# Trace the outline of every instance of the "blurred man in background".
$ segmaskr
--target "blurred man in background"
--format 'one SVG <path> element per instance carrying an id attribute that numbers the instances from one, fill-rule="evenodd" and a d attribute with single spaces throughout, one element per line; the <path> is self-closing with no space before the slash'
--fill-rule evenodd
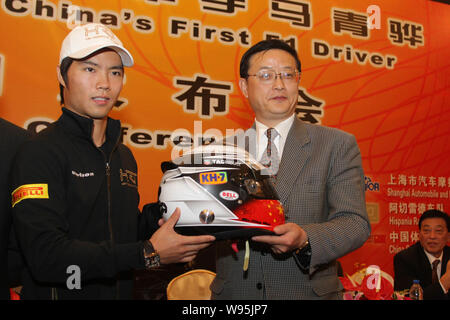
<path id="1" fill-rule="evenodd" d="M 419 241 L 408 248 L 398 253 L 394 257 L 394 286 L 395 290 L 400 291 L 405 290 L 410 288 L 414 280 L 419 280 L 424 292 L 423 297 L 426 300 L 449 299 L 450 279 L 450 265 L 448 262 L 450 254 L 450 248 L 447 244 L 450 240 L 450 235 L 449 231 L 450 219 L 447 213 L 437 210 L 428 210 L 423 213 L 419 220 Z"/>

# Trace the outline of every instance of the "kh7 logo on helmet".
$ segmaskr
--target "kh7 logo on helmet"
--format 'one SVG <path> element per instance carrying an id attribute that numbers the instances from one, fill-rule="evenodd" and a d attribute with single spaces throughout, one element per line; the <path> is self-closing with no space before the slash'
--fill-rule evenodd
<path id="1" fill-rule="evenodd" d="M 224 184 L 228 182 L 227 177 L 227 173 L 225 172 L 208 172 L 204 173 L 200 173 L 199 178 L 201 184 L 208 185 Z"/>
<path id="2" fill-rule="evenodd" d="M 12 206 L 13 208 L 16 204 L 25 199 L 31 198 L 38 199 L 49 199 L 48 190 L 48 184 L 26 184 L 28 185 L 23 185 L 19 187 L 12 192 Z"/>

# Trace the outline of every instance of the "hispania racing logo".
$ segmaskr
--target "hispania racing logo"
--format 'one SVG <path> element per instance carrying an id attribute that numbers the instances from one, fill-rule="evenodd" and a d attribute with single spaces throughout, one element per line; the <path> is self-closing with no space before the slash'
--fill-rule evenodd
<path id="1" fill-rule="evenodd" d="M 31 198 L 38 199 L 49 199 L 48 190 L 48 184 L 26 184 L 28 185 L 23 185 L 19 187 L 12 192 L 12 207 L 13 207 L 22 200 Z"/>

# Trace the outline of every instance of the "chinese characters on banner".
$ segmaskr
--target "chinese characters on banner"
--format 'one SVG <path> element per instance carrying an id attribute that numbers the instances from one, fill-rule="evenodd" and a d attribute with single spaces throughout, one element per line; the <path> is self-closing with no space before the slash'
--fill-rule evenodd
<path id="1" fill-rule="evenodd" d="M 388 205 L 389 224 L 393 230 L 389 234 L 389 247 L 391 253 L 395 253 L 404 248 L 418 241 L 418 222 L 421 214 L 427 210 L 435 209 L 444 211 L 444 202 L 449 200 L 450 177 L 442 176 L 431 176 L 398 174 L 398 175 L 391 174 L 390 179 L 386 186 L 386 194 L 389 200 Z M 406 228 L 404 226 L 413 226 Z"/>

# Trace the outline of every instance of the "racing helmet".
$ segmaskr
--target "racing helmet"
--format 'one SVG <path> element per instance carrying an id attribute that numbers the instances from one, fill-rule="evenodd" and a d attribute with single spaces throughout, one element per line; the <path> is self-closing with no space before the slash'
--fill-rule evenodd
<path id="1" fill-rule="evenodd" d="M 159 192 L 159 201 L 162 208 L 163 219 L 167 220 L 178 206 L 182 212 L 175 228 L 178 233 L 186 235 L 213 234 L 217 240 L 230 239 L 245 239 L 256 235 L 273 234 L 273 227 L 285 223 L 284 209 L 274 188 L 272 177 L 261 173 L 266 168 L 259 163 L 246 151 L 235 146 L 225 145 L 209 145 L 199 147 L 191 150 L 171 162 L 162 162 L 161 167 L 163 172 Z"/>

